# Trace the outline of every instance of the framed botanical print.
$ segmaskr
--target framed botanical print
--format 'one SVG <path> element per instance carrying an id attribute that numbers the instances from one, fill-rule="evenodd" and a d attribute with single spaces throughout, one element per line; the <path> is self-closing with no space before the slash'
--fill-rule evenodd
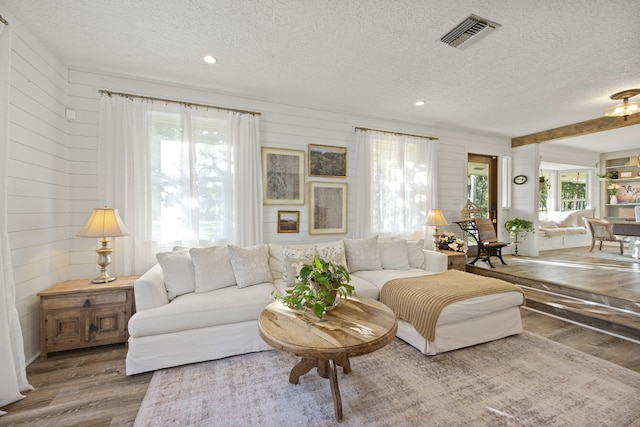
<path id="1" fill-rule="evenodd" d="M 262 169 L 263 191 L 263 203 L 267 205 L 300 205 L 304 204 L 305 187 L 304 188 L 305 176 L 305 151 L 274 148 L 262 147 Z"/>
<path id="2" fill-rule="evenodd" d="M 278 233 L 299 233 L 299 225 L 300 211 L 282 211 L 278 210 Z"/>
<path id="3" fill-rule="evenodd" d="M 344 178 L 347 176 L 347 147 L 308 144 L 309 152 L 309 176 Z"/>
<path id="4" fill-rule="evenodd" d="M 347 183 L 323 182 L 309 182 L 309 234 L 339 234 L 347 232 Z"/>

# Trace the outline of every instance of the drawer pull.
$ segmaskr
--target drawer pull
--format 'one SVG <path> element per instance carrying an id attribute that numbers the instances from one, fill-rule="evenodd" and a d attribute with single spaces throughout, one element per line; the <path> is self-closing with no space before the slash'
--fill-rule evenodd
<path id="1" fill-rule="evenodd" d="M 89 299 L 87 299 L 83 305 L 83 308 L 89 308 L 91 307 L 91 303 Z"/>

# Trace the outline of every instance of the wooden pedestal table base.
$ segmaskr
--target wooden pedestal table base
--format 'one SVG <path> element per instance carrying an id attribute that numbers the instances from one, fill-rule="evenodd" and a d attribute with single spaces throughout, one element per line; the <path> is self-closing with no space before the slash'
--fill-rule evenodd
<path id="1" fill-rule="evenodd" d="M 280 302 L 274 302 L 265 308 L 259 317 L 259 333 L 263 340 L 275 348 L 301 357 L 301 361 L 292 368 L 289 377 L 290 384 L 297 384 L 300 377 L 316 367 L 320 376 L 329 380 L 334 403 L 334 409 L 337 421 L 341 422 L 343 418 L 342 405 L 337 376 L 337 366 L 342 367 L 345 375 L 351 371 L 349 357 L 367 354 L 383 347 L 394 339 L 397 329 L 397 322 L 394 314 L 387 306 L 375 300 L 358 296 L 354 296 L 340 303 L 335 309 L 327 313 L 320 322 L 312 313 L 289 309 Z"/>

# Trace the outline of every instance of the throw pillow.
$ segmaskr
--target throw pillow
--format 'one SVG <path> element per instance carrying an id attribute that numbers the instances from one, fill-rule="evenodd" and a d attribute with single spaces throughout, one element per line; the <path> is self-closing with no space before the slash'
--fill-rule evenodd
<path id="1" fill-rule="evenodd" d="M 394 239 L 392 240 L 387 240 L 379 242 L 379 248 L 381 264 L 383 269 L 407 270 L 410 268 L 408 255 L 407 242 L 404 240 Z"/>
<path id="2" fill-rule="evenodd" d="M 291 287 L 295 286 L 299 274 L 301 269 L 304 264 L 308 264 L 313 262 L 313 257 L 309 258 L 299 258 L 287 257 L 285 263 L 285 268 L 287 273 L 287 277 L 286 284 Z"/>
<path id="3" fill-rule="evenodd" d="M 199 293 L 211 291 L 234 285 L 236 284 L 235 276 L 230 261 L 229 253 L 227 247 L 221 247 L 199 248 L 193 248 L 189 250 L 194 268 L 195 278 L 195 292 Z"/>
<path id="4" fill-rule="evenodd" d="M 272 277 L 274 280 L 282 277 L 285 269 L 284 264 L 284 245 L 280 244 L 272 243 L 269 246 L 269 265 L 271 272 Z"/>
<path id="5" fill-rule="evenodd" d="M 348 270 L 352 273 L 361 270 L 380 270 L 382 269 L 379 252 L 378 243 L 378 236 L 374 236 L 374 237 L 362 239 L 344 239 L 344 243 L 346 254 Z"/>
<path id="6" fill-rule="evenodd" d="M 424 240 L 422 239 L 417 240 L 407 241 L 408 254 L 409 264 L 411 268 L 424 268 L 425 261 L 424 252 L 423 254 L 424 246 Z"/>
<path id="7" fill-rule="evenodd" d="M 195 291 L 195 280 L 194 267 L 188 250 L 181 251 L 157 253 L 156 258 L 162 269 L 164 281 L 167 292 L 168 299 L 172 300 L 178 296 Z"/>
<path id="8" fill-rule="evenodd" d="M 282 276 L 282 280 L 289 283 L 289 279 L 288 271 L 286 267 L 287 261 L 288 258 L 299 259 L 304 259 L 313 258 L 317 253 L 314 245 L 307 245 L 305 246 L 285 246 L 284 251 L 284 261 L 285 267 Z"/>
<path id="9" fill-rule="evenodd" d="M 244 248 L 229 244 L 228 248 L 231 264 L 236 280 L 238 288 L 242 288 L 262 283 L 272 282 L 272 278 L 268 263 L 269 259 L 269 249 L 267 244 L 260 244 L 255 246 Z"/>
<path id="10" fill-rule="evenodd" d="M 336 241 L 338 242 L 333 242 L 318 244 L 315 247 L 317 254 L 322 260 L 326 261 L 330 261 L 341 265 L 347 268 L 347 263 L 344 245 L 343 241 Z"/>

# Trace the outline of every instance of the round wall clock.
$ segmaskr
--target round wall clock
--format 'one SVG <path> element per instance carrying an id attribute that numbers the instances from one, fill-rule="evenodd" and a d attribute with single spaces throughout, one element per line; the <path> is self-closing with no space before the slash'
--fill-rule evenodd
<path id="1" fill-rule="evenodd" d="M 513 178 L 513 182 L 518 185 L 521 185 L 527 182 L 527 177 L 524 175 L 519 175 Z"/>

